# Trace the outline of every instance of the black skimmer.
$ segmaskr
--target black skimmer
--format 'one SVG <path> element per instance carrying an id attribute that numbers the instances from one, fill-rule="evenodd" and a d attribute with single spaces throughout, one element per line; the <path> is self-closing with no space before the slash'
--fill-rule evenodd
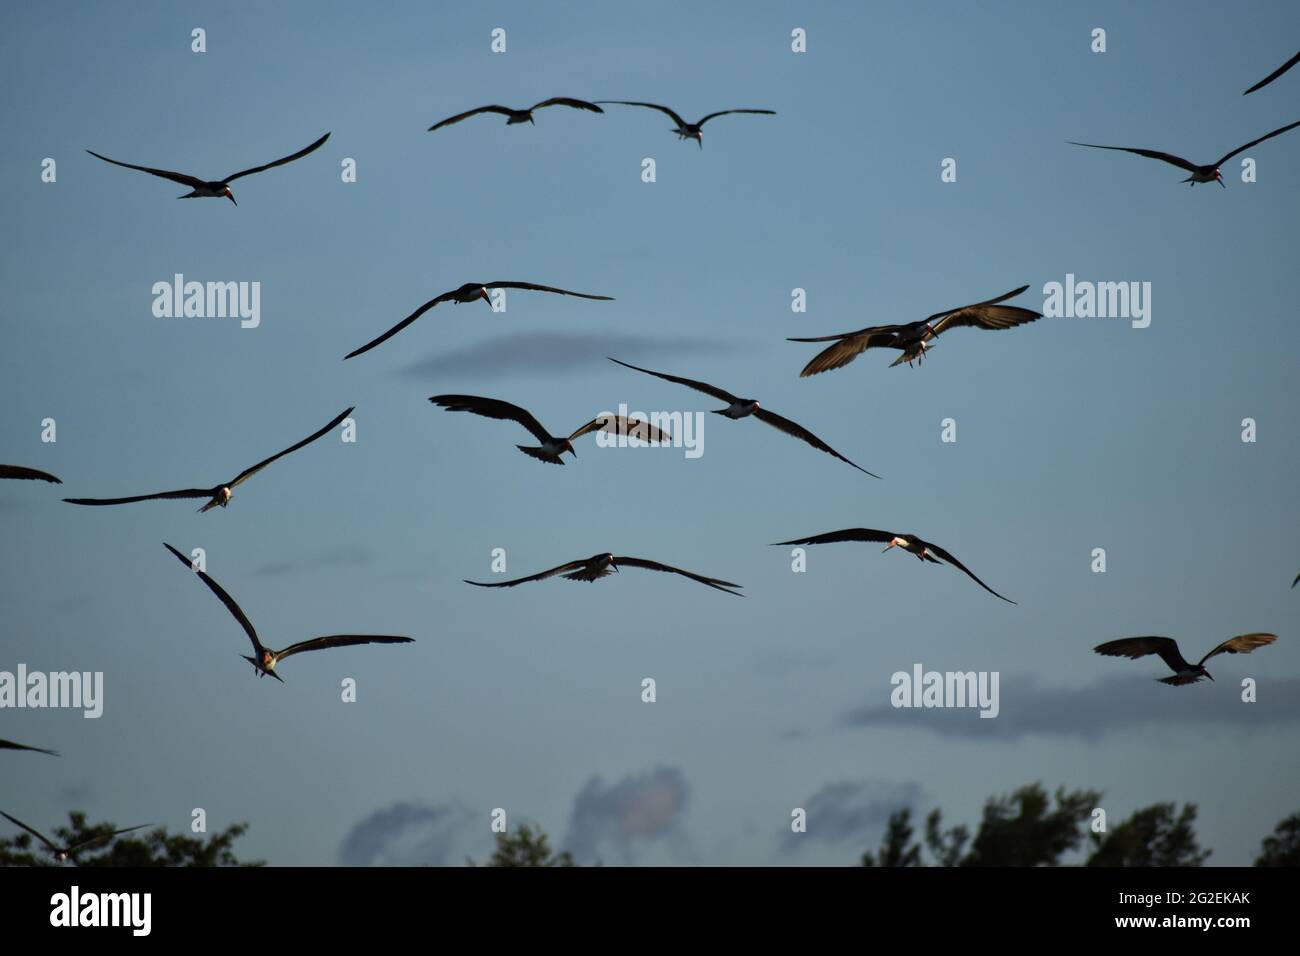
<path id="1" fill-rule="evenodd" d="M 83 498 L 65 498 L 64 501 L 78 505 L 99 506 L 124 504 L 159 499 L 210 498 L 208 502 L 199 509 L 200 514 L 218 506 L 225 508 L 233 495 L 233 489 L 273 462 L 309 444 L 326 434 L 354 411 L 354 407 L 349 407 L 320 429 L 306 438 L 246 469 L 230 481 L 207 488 L 192 488 L 151 494 L 109 499 Z"/>
<path id="2" fill-rule="evenodd" d="M 1291 586 L 1293 589 L 1297 583 L 1300 583 L 1300 574 L 1297 574 L 1297 575 L 1293 582 Z"/>
<path id="3" fill-rule="evenodd" d="M 945 562 L 960 570 L 991 594 L 1009 603 L 1018 603 L 1006 598 L 988 586 L 948 551 L 915 535 L 863 528 L 854 528 L 820 534 L 805 538 L 776 543 L 772 546 L 808 545 L 841 542 L 865 542 L 888 543 L 882 554 L 895 547 L 901 548 L 924 562 L 937 563 Z"/>
<path id="4" fill-rule="evenodd" d="M 789 338 L 790 342 L 835 342 L 813 358 L 800 373 L 801 378 L 844 367 L 866 350 L 873 348 L 892 348 L 902 352 L 890 365 L 920 363 L 931 346 L 930 341 L 949 328 L 968 326 L 989 330 L 998 330 L 1011 328 L 1042 318 L 1041 313 L 1029 309 L 1000 304 L 1028 290 L 1027 285 L 993 299 L 940 312 L 919 321 L 905 324 L 868 327 L 857 331 L 826 336 Z"/>
<path id="5" fill-rule="evenodd" d="M 1174 639 L 1160 636 L 1143 636 L 1120 639 L 1098 645 L 1094 649 L 1097 654 L 1137 659 L 1150 654 L 1156 654 L 1175 672 L 1174 676 L 1158 679 L 1162 683 L 1178 686 L 1195 683 L 1205 677 L 1214 680 L 1204 666 L 1205 662 L 1220 653 L 1239 654 L 1251 653 L 1254 649 L 1274 643 L 1276 635 L 1265 633 L 1251 633 L 1237 636 L 1225 641 L 1212 650 L 1193 666 L 1183 658 Z"/>
<path id="6" fill-rule="evenodd" d="M 776 115 L 774 110 L 745 108 L 724 110 L 708 114 L 695 123 L 688 123 L 678 114 L 668 107 L 652 103 L 635 101 L 595 101 L 601 104 L 613 104 L 639 106 L 657 110 L 669 116 L 677 126 L 673 131 L 681 140 L 694 139 L 702 150 L 702 126 L 711 119 L 728 114 L 749 114 Z"/>
<path id="7" fill-rule="evenodd" d="M 119 835 L 151 826 L 151 824 L 145 824 L 88 837 L 74 844 L 65 847 L 57 845 L 41 833 L 23 822 L 0 810 L 1 815 L 17 826 L 39 839 L 51 852 L 59 862 L 66 862 L 70 859 L 76 864 L 75 854 L 86 847 L 111 839 Z"/>
<path id="8" fill-rule="evenodd" d="M 762 407 L 757 400 L 740 398 L 724 390 L 702 382 L 649 370 L 610 358 L 614 362 L 628 368 L 685 386 L 729 403 L 727 408 L 712 411 L 734 420 L 752 416 L 786 434 L 799 439 L 819 450 L 827 453 L 872 477 L 881 477 L 862 468 L 836 451 L 808 430 L 794 422 Z"/>
<path id="9" fill-rule="evenodd" d="M 0 479 L 35 480 L 39 480 L 51 483 L 62 483 L 60 479 L 53 475 L 36 469 L 13 465 L 0 465 Z"/>
<path id="10" fill-rule="evenodd" d="M 677 574 L 735 596 L 745 596 L 732 589 L 744 586 L 705 576 L 650 560 L 601 552 L 586 559 L 580 559 L 525 577 L 494 583 L 479 582 L 466 579 L 465 583 L 488 588 L 510 587 L 559 575 L 569 580 L 594 582 L 623 567 L 633 567 Z"/>
<path id="11" fill-rule="evenodd" d="M 207 586 L 225 606 L 245 631 L 253 646 L 255 656 L 240 655 L 252 664 L 260 676 L 268 675 L 282 681 L 275 669 L 278 663 L 289 656 L 303 652 L 340 647 L 367 644 L 389 644 L 410 643 L 414 640 L 406 636 L 340 634 L 319 637 L 299 642 L 277 651 L 271 649 L 262 644 L 251 622 L 231 596 L 213 579 L 205 572 L 194 568 L 191 560 L 169 544 L 164 543 L 165 547 L 188 568 L 198 575 Z"/>
<path id="12" fill-rule="evenodd" d="M 21 751 L 32 751 L 54 756 L 60 756 L 57 752 L 51 750 L 29 746 L 6 740 L 0 739 L 0 749 L 16 750 Z"/>
<path id="13" fill-rule="evenodd" d="M 1107 146 L 1069 141 L 1073 145 L 1095 148 L 1128 152 L 1145 157 L 1160 160 L 1178 167 L 1190 173 L 1189 177 L 1181 181 L 1193 186 L 1199 183 L 1217 182 L 1226 189 L 1221 173 L 1220 167 L 1230 159 L 1247 149 L 1292 129 L 1300 125 L 1300 120 L 1273 131 L 1231 151 L 1213 163 L 1205 165 L 1198 165 L 1180 157 L 1167 153 L 1149 149 Z"/>
<path id="14" fill-rule="evenodd" d="M 312 144 L 293 154 L 263 165 L 243 170 L 216 181 L 207 181 L 182 173 L 132 164 L 114 160 L 90 150 L 86 151 L 92 155 L 111 164 L 148 173 L 190 187 L 192 191 L 176 198 L 216 198 L 225 197 L 237 205 L 228 184 L 237 179 L 283 165 L 303 157 L 317 149 L 331 136 L 328 132 Z"/>
<path id="15" fill-rule="evenodd" d="M 501 288 L 537 291 L 602 301 L 612 301 L 613 297 L 578 292 L 526 282 L 510 281 L 497 281 L 484 283 L 471 282 L 444 293 L 426 302 L 396 325 L 378 337 L 345 356 L 345 360 L 362 354 L 376 347 L 414 322 L 426 312 L 441 303 L 450 301 L 459 304 L 482 300 L 491 305 L 489 290 Z"/>
<path id="16" fill-rule="evenodd" d="M 429 401 L 449 411 L 467 412 L 493 419 L 515 421 L 529 431 L 542 443 L 540 447 L 516 445 L 520 451 L 541 461 L 563 465 L 562 454 L 566 451 L 577 458 L 572 442 L 579 437 L 599 430 L 657 442 L 671 442 L 671 436 L 648 422 L 611 414 L 597 417 L 566 437 L 552 435 L 525 409 L 504 401 L 476 396 L 451 394 L 432 396 Z"/>
<path id="17" fill-rule="evenodd" d="M 433 131 L 459 122 L 472 116 L 484 113 L 500 114 L 507 117 L 507 125 L 514 125 L 526 123 L 535 123 L 533 116 L 535 110 L 551 106 L 563 106 L 598 113 L 604 112 L 598 105 L 586 101 L 564 97 L 555 97 L 543 101 L 524 109 L 517 110 L 499 105 L 490 105 L 470 110 L 443 120 L 430 127 L 427 131 Z"/>
<path id="18" fill-rule="evenodd" d="M 1295 55 L 1265 78 L 1244 92 L 1243 95 L 1247 95 L 1260 89 L 1269 84 L 1292 68 L 1298 62 L 1300 62 L 1300 52 L 1297 52 Z"/>

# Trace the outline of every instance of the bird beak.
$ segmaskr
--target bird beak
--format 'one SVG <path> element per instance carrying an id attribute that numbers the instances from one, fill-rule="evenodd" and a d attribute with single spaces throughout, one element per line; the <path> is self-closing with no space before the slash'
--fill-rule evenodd
<path id="1" fill-rule="evenodd" d="M 491 298 L 486 288 L 483 288 L 480 293 L 480 297 L 491 306 Z"/>
<path id="2" fill-rule="evenodd" d="M 237 206 L 237 203 L 234 198 L 231 190 L 227 189 L 225 192 L 226 197 L 233 203 Z"/>
<path id="3" fill-rule="evenodd" d="M 1226 185 L 1223 180 L 1221 172 L 1216 171 L 1216 180 L 1222 188 L 1226 189 Z"/>
<path id="4" fill-rule="evenodd" d="M 1214 683 L 1214 679 L 1211 674 L 1207 671 L 1205 671 L 1205 676 L 1208 678 Z"/>
<path id="5" fill-rule="evenodd" d="M 574 447 L 571 442 L 566 442 L 566 449 L 576 460 L 576 451 Z"/>
<path id="6" fill-rule="evenodd" d="M 895 543 L 891 542 L 882 550 L 882 554 L 895 547 Z"/>
<path id="7" fill-rule="evenodd" d="M 611 561 L 611 565 L 610 565 L 617 574 L 619 571 L 618 565 Z"/>

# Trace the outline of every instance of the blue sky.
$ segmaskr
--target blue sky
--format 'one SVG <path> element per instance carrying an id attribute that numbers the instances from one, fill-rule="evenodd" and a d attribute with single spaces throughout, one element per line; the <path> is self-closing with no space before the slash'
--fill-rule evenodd
<path id="1" fill-rule="evenodd" d="M 1202 162 L 1297 118 L 1297 74 L 1244 98 L 1240 93 L 1294 53 L 1300 10 L 1259 2 L 1226 19 L 1211 3 L 971 4 L 591 4 L 8 4 L 0 15 L 5 129 L 0 461 L 52 470 L 65 485 L 0 487 L 0 669 L 103 670 L 106 714 L 5 710 L 0 735 L 62 750 L 61 760 L 7 758 L 3 807 L 39 827 L 76 808 L 123 824 L 251 821 L 240 853 L 280 864 L 459 861 L 490 852 L 489 813 L 498 806 L 606 863 L 854 863 L 899 802 L 973 823 L 986 796 L 1030 782 L 1102 789 L 1112 820 L 1155 801 L 1195 801 L 1212 863 L 1246 864 L 1273 823 L 1296 810 L 1300 655 L 1295 645 L 1297 327 L 1292 312 L 1299 134 L 1255 148 L 1259 181 L 1188 189 L 1173 166 L 1065 145 L 1070 140 L 1162 148 Z M 523 457 L 521 429 L 434 409 L 427 396 L 462 391 L 521 403 L 557 432 L 624 402 L 642 411 L 713 409 L 713 400 L 606 363 L 604 355 L 722 385 L 799 421 L 883 480 L 875 481 L 754 421 L 706 420 L 705 451 L 600 449 L 588 438 L 562 470 Z M 873 351 L 840 372 L 799 380 L 815 348 L 783 341 L 925 316 L 1030 283 L 1019 304 L 1041 309 L 1044 285 L 1070 274 L 1089 280 L 1151 282 L 1153 320 L 1050 318 L 1011 332 L 952 331 L 918 371 Z M 413 646 L 341 650 L 292 659 L 283 685 L 252 679 L 238 625 L 161 547 L 206 548 L 209 567 L 274 647 L 340 630 L 411 634 Z M 653 558 L 745 584 L 746 600 L 634 570 L 595 585 L 554 581 L 499 592 L 468 588 L 500 546 L 515 576 L 604 550 Z M 356 404 L 357 444 L 327 438 L 241 485 L 230 508 L 201 516 L 188 501 L 81 510 L 58 500 L 211 484 L 297 439 Z M 484 116 L 429 134 L 433 121 L 484 103 L 525 105 L 553 95 L 662 101 L 691 119 L 728 107 L 771 107 L 777 117 L 725 117 L 708 124 L 704 150 L 675 139 L 658 113 L 611 105 L 604 116 L 545 109 L 531 128 Z M 1160 662 L 1099 658 L 1090 647 L 1127 634 L 1168 634 L 1197 656 L 1228 636 L 1263 629 L 1280 640 L 1253 656 L 1216 658 L 1216 684 L 1162 688 Z M 1000 671 L 1002 716 L 888 711 L 889 676 L 919 661 L 928 669 Z M 948 548 L 1018 607 L 996 601 L 958 573 L 853 544 L 811 549 L 805 575 L 771 542 L 854 525 L 916 532 Z M 153 318 L 151 286 L 178 272 L 193 280 L 261 282 L 262 323 Z M 430 297 L 466 282 L 504 277 L 616 296 L 612 304 L 517 293 L 500 316 L 481 305 L 441 306 L 372 354 L 340 360 Z M 176 201 L 174 184 L 100 163 L 82 150 L 214 178 L 297 150 L 329 129 L 329 143 L 301 162 L 235 183 L 238 202 Z M 792 807 L 817 807 L 804 840 L 787 839 Z M 1259 704 L 1236 702 L 1244 676 L 1259 681 Z M 339 702 L 343 677 L 359 681 L 357 704 Z M 790 52 L 792 28 L 807 29 L 808 53 Z M 43 418 L 58 421 L 58 443 L 40 442 Z M 1101 26 L 1109 51 L 1090 53 L 1089 31 Z M 190 52 L 192 28 L 207 30 L 207 53 Z M 657 703 L 640 702 L 642 678 L 657 680 Z M 807 289 L 807 313 L 790 312 L 793 288 Z M 1107 549 L 1107 573 L 1090 572 L 1094 547 Z M 957 182 L 939 182 L 944 158 L 957 159 Z M 494 27 L 507 30 L 507 53 L 490 52 Z M 1258 421 L 1258 442 L 1239 440 L 1245 417 Z M 40 181 L 43 158 L 57 160 L 57 183 Z M 939 441 L 946 417 L 957 419 L 957 443 Z M 356 159 L 358 182 L 340 181 L 343 159 Z M 640 181 L 643 158 L 656 159 L 657 182 Z"/>

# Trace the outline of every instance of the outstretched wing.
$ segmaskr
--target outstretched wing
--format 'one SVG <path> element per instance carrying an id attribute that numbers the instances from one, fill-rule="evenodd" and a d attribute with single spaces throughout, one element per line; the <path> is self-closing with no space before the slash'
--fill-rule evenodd
<path id="1" fill-rule="evenodd" d="M 0 739 L 0 749 L 5 749 L 23 751 L 32 751 L 54 756 L 60 756 L 57 752 L 46 749 L 24 745 L 11 741 Z"/>
<path id="2" fill-rule="evenodd" d="M 455 298 L 455 290 L 442 294 L 426 302 L 394 326 L 376 338 L 345 356 L 345 360 L 362 354 L 381 344 L 414 322 L 426 312 L 441 303 Z"/>
<path id="3" fill-rule="evenodd" d="M 609 357 L 609 360 L 628 368 L 678 384 L 682 385 L 732 404 L 740 399 L 726 391 L 706 383 L 682 377 L 656 372 L 614 359 Z"/>
<path id="4" fill-rule="evenodd" d="M 178 172 L 132 164 L 114 160 L 90 150 L 86 150 L 89 154 L 106 162 L 122 167 L 140 171 L 197 189 L 205 185 L 205 181 L 193 176 Z"/>
<path id="5" fill-rule="evenodd" d="M 577 297 L 591 300 L 612 301 L 614 297 L 577 292 L 533 283 L 516 281 L 496 281 L 483 284 L 485 288 L 505 288 L 538 291 Z"/>
<path id="6" fill-rule="evenodd" d="M 869 476 L 878 478 L 880 477 L 862 468 L 838 452 L 804 427 L 769 410 L 759 407 L 754 413 L 755 417 L 786 434 L 799 439 L 819 450 L 823 451 L 861 471 Z"/>
<path id="7" fill-rule="evenodd" d="M 733 109 L 720 111 L 709 114 L 700 119 L 696 125 L 701 127 L 711 119 L 724 115 L 733 114 L 752 114 L 775 115 L 775 111 L 766 109 L 757 109 L 743 108 L 741 109 Z"/>
<path id="8" fill-rule="evenodd" d="M 745 596 L 731 589 L 744 586 L 723 580 L 700 575 L 695 573 L 654 561 L 626 556 L 614 556 L 612 560 L 615 566 L 637 567 L 662 572 L 677 574 L 724 592 L 738 596 Z"/>
<path id="9" fill-rule="evenodd" d="M 462 121 L 472 116 L 484 113 L 494 113 L 511 117 L 514 111 L 506 107 L 498 105 L 489 105 L 469 110 L 445 119 L 429 127 L 427 131 L 433 131 Z"/>
<path id="10" fill-rule="evenodd" d="M 604 112 L 597 104 L 586 101 L 564 97 L 554 97 L 538 103 L 531 108 L 535 110 L 546 107 L 559 105 L 598 113 Z"/>
<path id="11" fill-rule="evenodd" d="M 643 419 L 637 419 L 611 414 L 597 417 L 571 434 L 567 440 L 572 441 L 591 432 L 602 431 L 614 434 L 624 434 L 630 438 L 661 443 L 671 443 L 672 435 Z"/>
<path id="12" fill-rule="evenodd" d="M 1226 154 L 1213 165 L 1217 167 L 1222 165 L 1236 155 L 1260 143 L 1277 136 L 1294 128 L 1300 125 L 1300 120 L 1297 121 L 1275 130 L 1248 143 Z"/>
<path id="13" fill-rule="evenodd" d="M 10 821 L 38 839 L 53 851 L 57 853 L 62 852 L 62 848 L 58 847 L 42 834 L 38 831 L 4 812 L 0 810 L 0 816 L 3 816 Z"/>
<path id="14" fill-rule="evenodd" d="M 523 426 L 540 441 L 547 442 L 552 438 L 533 415 L 521 407 L 504 401 L 476 396 L 452 394 L 431 396 L 429 401 L 449 411 L 466 412 L 493 419 L 514 421 Z"/>
<path id="15" fill-rule="evenodd" d="M 465 582 L 476 586 L 493 588 L 510 587 L 525 583 L 542 580 L 561 574 L 566 574 L 586 566 L 587 562 L 583 560 L 574 561 L 528 576 L 500 582 L 485 583 L 465 579 Z"/>
<path id="16" fill-rule="evenodd" d="M 804 538 L 774 543 L 773 546 L 814 544 L 848 542 L 853 541 L 883 543 L 892 541 L 898 535 L 894 532 L 861 528 L 853 528 L 830 532 Z"/>
<path id="17" fill-rule="evenodd" d="M 665 106 L 646 102 L 636 101 L 594 101 L 600 104 L 608 104 L 631 105 L 649 108 L 657 110 L 667 115 L 680 127 L 686 127 L 688 124 L 673 110 Z"/>
<path id="18" fill-rule="evenodd" d="M 1167 153 L 1148 149 L 1107 146 L 1068 141 L 1072 145 L 1117 151 L 1123 151 L 1149 158 L 1157 159 L 1181 168 L 1190 172 L 1196 172 L 1198 167 L 1186 159 Z"/>
<path id="19" fill-rule="evenodd" d="M 1238 654 L 1244 654 L 1252 652 L 1256 648 L 1269 645 L 1276 641 L 1276 635 L 1265 633 L 1250 633 L 1237 636 L 1223 642 L 1204 656 L 1198 664 L 1202 665 L 1211 658 L 1221 653 Z"/>
<path id="20" fill-rule="evenodd" d="M 77 850 L 103 842 L 114 838 L 119 835 L 135 831 L 153 825 L 151 824 L 144 824 L 118 830 L 105 834 L 92 836 L 68 847 L 66 851 L 70 854 Z"/>
<path id="21" fill-rule="evenodd" d="M 1013 605 L 1017 603 L 1001 595 L 986 584 L 950 553 L 944 549 L 926 542 L 926 548 L 931 552 L 960 570 L 991 594 Z"/>
<path id="22" fill-rule="evenodd" d="M 204 571 L 195 569 L 190 559 L 169 544 L 164 542 L 164 546 L 188 568 L 195 573 L 225 606 L 243 628 L 252 643 L 255 655 L 260 658 L 265 648 L 260 641 L 251 622 L 233 598 L 214 580 Z"/>
<path id="23" fill-rule="evenodd" d="M 790 338 L 789 341 L 806 342 L 833 341 L 832 345 L 824 349 L 808 362 L 801 372 L 799 377 L 807 377 L 843 367 L 865 351 L 874 347 L 889 347 L 895 345 L 897 333 L 906 327 L 898 324 L 865 328 L 859 331 L 830 336 Z"/>
<path id="24" fill-rule="evenodd" d="M 956 326 L 970 326 L 990 330 L 1002 330 L 1037 320 L 1042 317 L 1041 313 L 1025 308 L 999 304 L 1028 290 L 1026 285 L 994 299 L 962 307 L 943 313 L 938 313 L 927 318 L 927 322 L 940 319 L 934 326 L 934 335 Z"/>
<path id="25" fill-rule="evenodd" d="M 28 467 L 12 465 L 0 465 L 0 479 L 35 480 L 45 481 L 51 483 L 62 483 L 60 479 L 49 473 Z"/>
<path id="26" fill-rule="evenodd" d="M 1243 95 L 1246 95 L 1256 91 L 1267 85 L 1285 73 L 1298 62 L 1300 62 L 1300 52 L 1297 52 L 1293 57 L 1265 78 L 1247 90 Z"/>
<path id="27" fill-rule="evenodd" d="M 349 407 L 342 412 L 324 426 L 304 439 L 243 471 L 230 483 L 230 487 L 235 487 L 275 461 L 315 441 L 333 429 L 354 411 L 355 407 Z"/>
<path id="28" fill-rule="evenodd" d="M 411 643 L 413 639 L 403 636 L 375 635 L 329 635 L 315 638 L 296 643 L 274 654 L 278 660 L 298 653 L 317 650 L 366 644 L 388 644 Z"/>
<path id="29" fill-rule="evenodd" d="M 293 154 L 276 160 L 272 162 L 238 172 L 225 177 L 221 182 L 228 184 L 239 178 L 286 164 L 303 157 L 319 148 L 329 137 L 331 133 L 327 132 L 312 144 Z"/>
<path id="30" fill-rule="evenodd" d="M 1174 639 L 1161 636 L 1138 636 L 1114 640 L 1098 645 L 1093 649 L 1096 653 L 1107 656 L 1120 656 L 1135 660 L 1151 654 L 1156 654 L 1173 670 L 1177 672 L 1189 670 L 1191 666 L 1182 656 Z"/>
<path id="31" fill-rule="evenodd" d="M 109 499 L 85 498 L 64 498 L 64 502 L 88 506 L 99 506 L 124 504 L 148 500 L 165 499 L 210 498 L 215 494 L 216 488 L 199 489 L 193 488 L 151 494 Z"/>

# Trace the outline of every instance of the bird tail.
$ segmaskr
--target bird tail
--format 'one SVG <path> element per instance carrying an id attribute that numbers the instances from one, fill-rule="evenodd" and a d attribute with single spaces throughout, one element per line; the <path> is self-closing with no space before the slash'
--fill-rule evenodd
<path id="1" fill-rule="evenodd" d="M 565 464 L 560 457 L 549 454 L 541 447 L 516 445 L 516 447 L 522 452 L 536 459 L 550 463 L 562 465 Z"/>
<path id="2" fill-rule="evenodd" d="M 1173 686 L 1181 686 L 1198 682 L 1201 677 L 1193 675 L 1177 675 L 1169 677 L 1157 679 L 1162 683 Z"/>

